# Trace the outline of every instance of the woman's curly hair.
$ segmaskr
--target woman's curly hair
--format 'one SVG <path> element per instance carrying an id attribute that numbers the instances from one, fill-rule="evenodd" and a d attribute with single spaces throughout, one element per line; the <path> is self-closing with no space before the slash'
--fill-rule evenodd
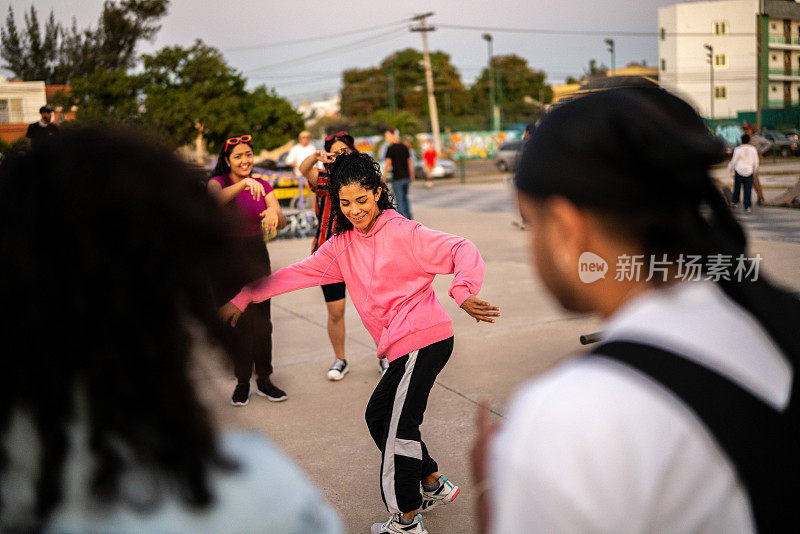
<path id="1" fill-rule="evenodd" d="M 395 209 L 394 199 L 382 177 L 379 164 L 373 160 L 371 156 L 362 152 L 354 152 L 349 154 L 338 156 L 330 169 L 329 190 L 332 215 L 335 219 L 334 233 L 337 235 L 353 229 L 353 225 L 341 210 L 339 192 L 342 187 L 351 184 L 357 184 L 374 193 L 380 188 L 381 192 L 377 202 L 380 212 L 389 209 Z"/>
<path id="2" fill-rule="evenodd" d="M 36 492 L 36 514 L 42 522 L 62 499 L 65 460 L 69 451 L 69 430 L 76 415 L 84 418 L 89 434 L 88 441 L 95 468 L 90 475 L 93 494 L 105 503 L 122 499 L 118 481 L 128 467 L 143 468 L 164 478 L 189 505 L 206 506 L 214 500 L 206 477 L 211 469 L 236 467 L 220 454 L 208 412 L 201 404 L 189 376 L 196 329 L 225 346 L 226 338 L 210 289 L 217 283 L 242 284 L 253 278 L 251 268 L 231 247 L 228 237 L 231 226 L 202 186 L 201 177 L 166 148 L 136 132 L 89 127 L 67 130 L 56 140 L 4 159 L 0 165 L 0 297 L 13 311 L 0 325 L 0 336 L 7 348 L 0 362 L 0 433 L 7 435 L 13 414 L 25 410 L 42 443 Z M 8 454 L 0 446 L 0 477 L 8 463 Z"/>

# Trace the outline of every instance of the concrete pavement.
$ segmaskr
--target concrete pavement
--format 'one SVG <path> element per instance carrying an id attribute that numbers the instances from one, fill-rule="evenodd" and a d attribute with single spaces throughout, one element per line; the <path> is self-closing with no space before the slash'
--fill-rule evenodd
<path id="1" fill-rule="evenodd" d="M 569 315 L 558 308 L 532 274 L 528 249 L 529 234 L 514 226 L 513 196 L 505 181 L 467 186 L 438 184 L 431 191 L 416 185 L 411 190 L 415 218 L 429 227 L 465 236 L 477 245 L 486 263 L 486 279 L 480 297 L 500 307 L 503 317 L 495 324 L 476 324 L 446 295 L 451 276 L 438 277 L 434 289 L 452 317 L 456 333 L 454 353 L 432 391 L 421 434 L 443 473 L 464 489 L 456 501 L 425 516 L 425 526 L 433 534 L 474 532 L 473 485 L 469 465 L 469 449 L 475 434 L 474 419 L 478 400 L 487 398 L 497 421 L 502 420 L 508 398 L 521 383 L 579 350 L 578 335 L 598 330 L 597 317 Z M 213 363 L 213 358 L 202 358 L 195 378 L 219 425 L 251 428 L 268 435 L 304 469 L 339 512 L 349 533 L 365 533 L 373 522 L 386 520 L 378 485 L 379 453 L 368 434 L 362 414 L 379 376 L 374 344 L 361 323 L 351 303 L 347 304 L 347 356 L 352 370 L 341 383 L 326 381 L 326 371 L 333 358 L 326 332 L 326 313 L 320 288 L 312 288 L 273 298 L 274 382 L 287 391 L 289 400 L 275 404 L 254 395 L 246 408 L 231 407 L 229 400 L 235 383 L 232 374 Z M 758 230 L 760 239 L 752 242 L 752 251 L 763 255 L 762 269 L 781 282 L 800 292 L 800 243 L 785 238 L 800 234 L 800 213 L 789 210 L 777 211 L 790 214 L 781 227 L 771 230 L 768 224 Z M 310 238 L 270 243 L 273 269 L 304 259 L 310 250 Z M 280 481 L 265 481 L 265 491 L 280 491 Z M 767 216 L 771 211 L 756 209 L 753 215 Z"/>

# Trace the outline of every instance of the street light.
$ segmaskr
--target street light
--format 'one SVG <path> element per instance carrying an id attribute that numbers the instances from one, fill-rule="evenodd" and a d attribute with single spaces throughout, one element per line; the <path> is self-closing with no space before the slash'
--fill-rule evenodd
<path id="1" fill-rule="evenodd" d="M 612 76 L 615 76 L 615 43 L 613 39 L 607 38 L 603 42 L 608 46 L 608 50 L 611 55 L 611 66 Z"/>
<path id="2" fill-rule="evenodd" d="M 488 33 L 482 34 L 482 38 L 487 41 L 488 47 L 489 74 L 490 80 L 489 86 L 490 90 L 490 118 L 493 130 L 498 130 L 499 128 L 497 123 L 498 119 L 496 112 L 495 91 L 495 76 L 493 62 L 492 44 L 493 40 L 492 35 Z"/>
<path id="3" fill-rule="evenodd" d="M 709 44 L 704 44 L 704 47 L 707 51 L 706 57 L 710 66 L 710 117 L 713 122 L 714 119 L 714 76 L 713 53 L 713 46 Z"/>

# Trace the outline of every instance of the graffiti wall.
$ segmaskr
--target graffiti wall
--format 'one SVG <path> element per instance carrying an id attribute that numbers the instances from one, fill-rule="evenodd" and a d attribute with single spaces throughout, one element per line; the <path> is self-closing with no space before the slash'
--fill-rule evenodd
<path id="1" fill-rule="evenodd" d="M 509 140 L 520 139 L 522 132 L 517 129 L 497 132 L 485 131 L 474 131 L 441 133 L 443 157 L 454 159 L 458 158 L 473 159 L 485 159 L 493 157 L 499 145 Z M 360 151 L 374 154 L 377 147 L 382 153 L 383 135 L 355 138 L 355 146 Z M 432 140 L 432 134 L 424 133 L 416 135 L 417 146 L 424 151 L 424 146 Z M 378 154 L 379 159 L 382 154 Z"/>

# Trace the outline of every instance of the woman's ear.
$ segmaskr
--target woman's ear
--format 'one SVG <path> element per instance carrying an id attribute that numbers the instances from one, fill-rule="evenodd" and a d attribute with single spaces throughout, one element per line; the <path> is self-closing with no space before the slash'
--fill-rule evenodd
<path id="1" fill-rule="evenodd" d="M 380 185 L 375 192 L 375 201 L 377 202 L 379 199 L 383 191 L 382 187 Z"/>

